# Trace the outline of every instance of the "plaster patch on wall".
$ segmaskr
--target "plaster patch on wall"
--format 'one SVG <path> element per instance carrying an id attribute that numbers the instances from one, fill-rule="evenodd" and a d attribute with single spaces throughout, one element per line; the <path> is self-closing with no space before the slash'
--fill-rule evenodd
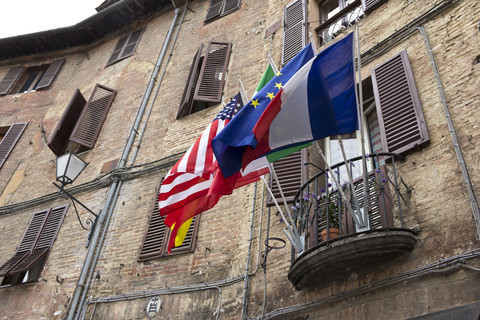
<path id="1" fill-rule="evenodd" d="M 0 196 L 0 206 L 3 206 L 6 202 L 11 194 L 15 192 L 15 191 L 20 185 L 23 181 L 25 177 L 25 169 L 19 169 L 14 172 L 7 185 Z"/>

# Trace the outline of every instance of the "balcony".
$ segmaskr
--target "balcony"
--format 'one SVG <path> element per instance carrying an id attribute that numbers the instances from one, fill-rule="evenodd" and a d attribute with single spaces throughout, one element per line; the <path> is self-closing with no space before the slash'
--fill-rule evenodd
<path id="1" fill-rule="evenodd" d="M 341 185 L 340 190 L 329 176 L 327 171 L 322 170 L 306 182 L 295 196 L 293 209 L 295 222 L 299 233 L 305 237 L 304 250 L 296 253 L 292 247 L 292 262 L 288 275 L 289 280 L 298 288 L 304 288 L 333 277 L 341 277 L 361 268 L 381 264 L 383 260 L 411 251 L 417 240 L 415 232 L 404 227 L 402 210 L 406 205 L 411 190 L 397 174 L 395 160 L 399 160 L 400 156 L 390 153 L 379 153 L 368 156 L 368 162 L 376 168 L 367 174 L 366 192 L 364 194 L 364 180 L 361 176 L 353 180 L 353 189 L 348 182 L 344 162 L 331 167 Z M 348 164 L 352 172 L 360 172 L 361 157 L 349 159 Z M 364 197 L 367 201 L 367 210 L 364 214 Z M 341 192 L 346 196 L 341 197 Z"/>
<path id="2" fill-rule="evenodd" d="M 322 22 L 315 30 L 317 36 L 321 45 L 322 46 L 330 41 L 334 39 L 345 30 L 349 27 L 353 25 L 364 16 L 364 8 L 362 4 L 361 0 L 353 0 L 348 5 L 341 9 L 332 11 L 324 14 L 329 16 L 329 18 Z"/>

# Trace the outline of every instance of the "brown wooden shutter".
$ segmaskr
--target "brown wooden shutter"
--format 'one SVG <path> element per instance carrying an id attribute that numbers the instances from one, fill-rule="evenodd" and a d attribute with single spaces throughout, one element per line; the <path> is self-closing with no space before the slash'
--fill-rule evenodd
<path id="1" fill-rule="evenodd" d="M 285 7 L 284 14 L 284 35 L 283 42 L 282 61 L 282 65 L 287 64 L 306 44 L 306 21 L 305 0 L 296 0 Z"/>
<path id="2" fill-rule="evenodd" d="M 13 67 L 9 69 L 9 70 L 0 83 L 0 95 L 6 95 L 13 86 L 25 69 L 25 67 L 23 66 L 16 66 L 18 67 Z"/>
<path id="3" fill-rule="evenodd" d="M 231 50 L 231 43 L 225 42 L 216 42 L 210 41 L 207 45 L 206 52 L 204 57 L 202 66 L 195 90 L 194 100 L 207 102 L 218 103 L 221 101 L 221 97 L 223 92 L 223 88 Z"/>
<path id="4" fill-rule="evenodd" d="M 238 9 L 240 9 L 239 8 L 241 4 L 241 0 L 225 0 L 225 4 L 222 11 L 222 15 L 226 15 Z"/>
<path id="5" fill-rule="evenodd" d="M 88 148 L 93 148 L 110 107 L 116 94 L 116 91 L 102 85 L 97 84 L 94 89 L 91 96 L 80 117 L 70 137 L 70 141 L 71 141 Z"/>
<path id="6" fill-rule="evenodd" d="M 163 256 L 165 252 L 165 244 L 167 240 L 167 232 L 168 228 L 164 223 L 165 217 L 162 217 L 159 212 L 158 202 L 158 198 L 160 187 L 158 187 L 157 190 L 152 211 L 149 219 L 148 228 L 146 233 L 144 239 L 139 257 L 140 262 L 141 261 Z"/>
<path id="7" fill-rule="evenodd" d="M 196 240 L 197 239 L 199 223 L 200 219 L 200 214 L 193 217 L 191 224 L 183 242 L 181 246 L 176 247 L 172 248 L 170 255 L 180 254 L 183 253 L 192 252 L 195 250 Z M 167 236 L 168 241 L 165 242 L 165 254 L 167 254 L 167 249 L 169 238 L 170 240 L 171 232 L 172 231 L 168 230 L 169 235 Z"/>
<path id="8" fill-rule="evenodd" d="M 34 248 L 45 221 L 48 215 L 49 210 L 44 210 L 34 214 L 24 234 L 16 253 L 13 257 L 0 267 L 0 276 L 4 276 L 30 254 Z"/>
<path id="9" fill-rule="evenodd" d="M 405 50 L 396 56 L 372 70 L 372 80 L 373 84 L 378 118 L 382 135 L 382 144 L 385 151 L 402 154 L 412 149 L 430 142 L 423 113 L 406 51 Z"/>
<path id="10" fill-rule="evenodd" d="M 34 265 L 48 254 L 55 240 L 67 210 L 68 210 L 68 204 L 63 206 L 57 207 L 50 210 L 42 229 L 37 239 L 34 249 L 29 256 L 24 259 L 11 270 L 8 274 L 14 274 L 24 272 L 30 269 Z"/>
<path id="11" fill-rule="evenodd" d="M 168 255 L 167 250 L 169 240 L 171 235 L 171 231 L 164 223 L 165 217 L 162 217 L 159 212 L 158 201 L 160 186 L 160 184 L 157 189 L 156 196 L 151 215 L 149 219 L 148 228 L 146 233 L 144 239 L 138 261 L 143 261 Z M 196 215 L 193 219 L 186 236 L 182 245 L 178 247 L 172 248 L 170 255 L 193 252 L 195 248 L 200 216 Z"/>
<path id="12" fill-rule="evenodd" d="M 363 4 L 364 11 L 367 12 L 374 9 L 375 8 L 382 3 L 386 1 L 387 0 L 362 0 Z"/>
<path id="13" fill-rule="evenodd" d="M 13 149 L 15 145 L 24 131 L 28 123 L 17 123 L 10 126 L 10 127 L 3 138 L 0 143 L 0 169 L 4 163 Z"/>
<path id="14" fill-rule="evenodd" d="M 36 89 L 40 89 L 49 87 L 51 83 L 52 83 L 58 72 L 63 65 L 65 61 L 65 59 L 61 59 L 55 61 L 50 64 L 40 81 L 36 87 Z"/>
<path id="15" fill-rule="evenodd" d="M 122 50 L 126 44 L 129 37 L 129 35 L 128 35 L 119 39 L 108 61 L 107 62 L 106 66 L 108 66 L 118 61 Z"/>
<path id="16" fill-rule="evenodd" d="M 76 125 L 78 120 L 84 109 L 86 104 L 86 100 L 82 94 L 77 88 L 74 93 L 55 130 L 51 136 L 47 146 L 58 156 L 62 155 L 65 151 L 67 145 L 72 132 Z"/>
<path id="17" fill-rule="evenodd" d="M 307 160 L 307 149 L 303 149 L 296 152 L 273 163 L 273 167 L 276 173 L 286 200 L 288 204 L 293 201 L 295 195 L 301 187 L 306 181 L 306 167 L 303 163 Z M 270 174 L 270 186 L 277 202 L 281 205 L 283 203 L 280 192 L 275 181 Z M 270 195 L 268 193 L 267 200 L 267 205 L 270 206 L 276 205 Z"/>
<path id="18" fill-rule="evenodd" d="M 208 10 L 207 15 L 204 21 L 205 22 L 207 22 L 215 18 L 219 17 L 222 11 L 223 4 L 225 0 L 211 0 L 210 5 Z"/>
<path id="19" fill-rule="evenodd" d="M 202 43 L 194 57 L 190 70 L 187 81 L 179 108 L 177 114 L 176 118 L 178 119 L 185 116 L 189 115 L 191 112 L 193 97 L 194 92 L 200 63 L 203 50 L 203 45 Z"/>
<path id="20" fill-rule="evenodd" d="M 136 47 L 137 49 L 138 43 L 139 43 L 144 30 L 144 28 L 142 28 L 130 34 L 129 38 L 125 45 L 125 47 L 122 52 L 118 60 L 120 60 L 130 56 L 134 54 Z"/>

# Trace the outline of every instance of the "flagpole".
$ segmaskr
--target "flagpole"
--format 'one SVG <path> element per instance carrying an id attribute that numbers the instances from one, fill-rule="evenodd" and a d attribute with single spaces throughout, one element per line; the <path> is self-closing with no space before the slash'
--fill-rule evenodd
<path id="1" fill-rule="evenodd" d="M 317 151 L 325 164 L 330 175 L 330 176 L 334 182 L 337 187 L 338 191 L 340 194 L 346 205 L 348 211 L 351 213 L 352 217 L 357 225 L 360 225 L 360 222 L 357 217 L 354 213 L 353 209 L 350 204 L 338 181 L 335 177 L 329 164 L 320 147 L 317 142 L 318 141 L 314 141 L 314 145 L 316 146 Z"/>
<path id="2" fill-rule="evenodd" d="M 241 78 L 238 78 L 239 83 L 241 87 L 241 89 L 240 94 L 241 92 L 242 100 L 245 102 L 243 103 L 247 103 L 250 100 L 247 97 L 247 95 L 244 87 Z"/>
<path id="3" fill-rule="evenodd" d="M 364 222 L 367 222 L 364 228 L 370 229 L 368 215 L 368 199 L 367 188 L 368 184 L 366 159 L 365 150 L 364 126 L 363 119 L 363 94 L 362 85 L 361 64 L 361 60 L 359 36 L 359 22 L 357 18 L 356 25 L 356 35 L 357 57 L 358 78 L 359 98 L 359 106 L 360 110 L 359 114 L 360 132 L 361 142 L 362 158 L 363 180 L 363 204 L 364 208 L 363 212 L 364 218 Z"/>
<path id="4" fill-rule="evenodd" d="M 276 75 L 279 71 L 270 54 L 269 52 L 268 54 L 269 62 L 272 68 Z"/>
<path id="5" fill-rule="evenodd" d="M 301 242 L 295 232 L 296 228 L 294 224 L 290 225 L 287 221 L 280 206 L 276 200 L 275 197 L 264 176 L 261 176 L 261 178 L 268 191 L 274 202 L 283 220 L 286 225 L 286 229 L 288 229 L 289 233 L 284 230 L 284 232 L 288 239 L 292 244 L 297 252 L 302 252 L 303 250 L 303 246 Z M 291 228 L 293 227 L 294 229 Z"/>
<path id="6" fill-rule="evenodd" d="M 340 147 L 344 161 L 347 173 L 349 180 L 350 188 L 351 188 L 355 206 L 358 210 L 359 214 L 359 221 L 362 223 L 358 226 L 364 229 L 366 221 L 362 215 L 361 209 L 360 206 L 353 182 L 353 178 L 352 173 L 350 169 L 351 169 L 348 162 L 345 151 L 343 141 L 340 135 L 338 137 Z"/>

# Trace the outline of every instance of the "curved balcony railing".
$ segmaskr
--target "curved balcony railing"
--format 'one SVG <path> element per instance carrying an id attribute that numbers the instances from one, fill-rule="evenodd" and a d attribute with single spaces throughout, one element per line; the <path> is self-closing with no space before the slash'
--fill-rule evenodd
<path id="1" fill-rule="evenodd" d="M 401 156 L 391 153 L 378 153 L 367 155 L 368 161 L 374 169 L 367 173 L 367 204 L 368 230 L 359 227 L 356 223 L 357 219 L 347 209 L 346 201 L 341 197 L 335 183 L 326 170 L 322 170 L 307 181 L 297 193 L 294 199 L 293 212 L 294 221 L 300 234 L 305 237 L 304 251 L 316 246 L 339 240 L 343 238 L 378 229 L 391 229 L 404 227 L 402 208 L 406 203 L 410 189 L 397 174 L 395 160 L 400 160 Z M 353 173 L 357 172 L 358 177 L 353 179 L 353 191 L 350 186 L 348 176 L 345 169 L 345 162 L 339 163 L 331 167 L 353 211 L 353 214 L 357 214 L 363 210 L 356 207 L 354 199 L 355 194 L 360 208 L 364 208 L 364 180 L 361 174 L 361 157 L 356 157 L 347 161 Z M 292 262 L 299 253 L 294 251 L 292 257 Z"/>

